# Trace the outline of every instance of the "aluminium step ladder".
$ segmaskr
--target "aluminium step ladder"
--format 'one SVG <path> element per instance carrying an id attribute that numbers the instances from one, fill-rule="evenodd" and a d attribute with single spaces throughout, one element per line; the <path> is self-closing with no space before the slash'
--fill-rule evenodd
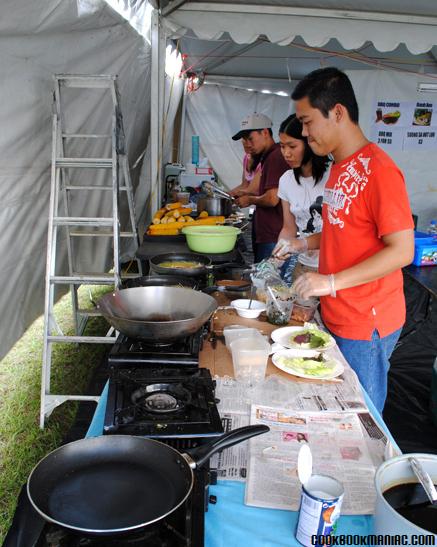
<path id="1" fill-rule="evenodd" d="M 117 333 L 111 328 L 105 336 L 85 336 L 83 333 L 88 317 L 101 314 L 96 309 L 84 310 L 79 308 L 78 290 L 82 284 L 109 285 L 119 288 L 122 280 L 120 258 L 120 238 L 130 238 L 138 246 L 139 242 L 132 189 L 116 77 L 112 75 L 62 75 L 54 75 L 52 139 L 51 189 L 50 196 L 45 291 L 44 329 L 41 394 L 40 427 L 44 428 L 45 420 L 57 406 L 68 400 L 98 402 L 99 397 L 90 395 L 63 395 L 51 393 L 51 366 L 53 343 L 114 343 Z M 77 88 L 76 94 L 93 90 L 102 94 L 100 106 L 110 99 L 111 109 L 107 117 L 111 119 L 111 130 L 102 133 L 68 132 L 66 120 L 66 109 L 61 98 L 67 92 L 65 88 Z M 77 266 L 77 255 L 80 245 L 78 238 L 96 238 L 112 238 L 113 258 L 111 272 L 93 273 L 79 272 Z M 68 285 L 71 293 L 75 335 L 71 336 L 64 335 L 54 316 L 55 287 L 59 285 Z M 75 196 L 88 193 L 102 192 L 102 196 L 111 195 L 108 215 L 104 216 L 79 216 L 73 213 Z M 76 157 L 67 151 L 71 144 L 79 142 L 92 147 L 98 141 L 100 147 L 108 152 L 100 157 Z M 72 179 L 71 173 L 80 175 L 102 171 L 106 174 L 101 185 L 79 184 Z M 126 232 L 120 229 L 119 207 L 122 194 L 126 196 L 129 213 L 129 227 Z M 68 263 L 68 275 L 58 274 L 57 253 L 66 248 Z M 134 277 L 141 274 L 141 262 L 137 260 L 139 274 L 127 275 L 122 277 Z"/>

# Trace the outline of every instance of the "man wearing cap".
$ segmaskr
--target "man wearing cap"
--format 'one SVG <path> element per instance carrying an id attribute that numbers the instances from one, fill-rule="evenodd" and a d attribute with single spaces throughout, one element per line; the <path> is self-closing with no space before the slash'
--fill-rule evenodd
<path id="1" fill-rule="evenodd" d="M 276 244 L 283 223 L 281 202 L 278 196 L 278 188 L 279 180 L 283 173 L 290 168 L 283 158 L 279 145 L 273 140 L 271 119 L 263 114 L 254 113 L 242 120 L 239 132 L 232 137 L 232 140 L 247 139 L 254 154 L 261 154 L 262 171 L 258 195 L 250 194 L 243 195 L 236 200 L 240 207 L 256 206 L 255 227 L 255 263 L 265 258 L 270 257 L 272 251 Z"/>

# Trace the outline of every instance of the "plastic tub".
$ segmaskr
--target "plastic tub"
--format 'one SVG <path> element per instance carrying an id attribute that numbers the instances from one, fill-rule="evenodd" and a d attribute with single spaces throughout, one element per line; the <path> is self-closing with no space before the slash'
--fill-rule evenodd
<path id="1" fill-rule="evenodd" d="M 176 195 L 176 201 L 181 203 L 183 205 L 188 205 L 188 204 L 190 200 L 190 193 L 188 192 L 177 192 Z"/>
<path id="2" fill-rule="evenodd" d="M 242 338 L 256 338 L 260 336 L 262 337 L 261 333 L 256 329 L 239 325 L 229 325 L 223 329 L 223 333 L 225 340 L 225 344 L 230 351 L 230 344 L 235 340 Z"/>
<path id="3" fill-rule="evenodd" d="M 241 230 L 232 226 L 204 225 L 206 226 L 186 226 L 182 228 L 182 232 L 186 237 L 187 244 L 190 250 L 195 252 L 211 254 L 216 253 L 223 253 L 230 252 L 235 246 L 237 237 L 241 232 Z"/>
<path id="4" fill-rule="evenodd" d="M 437 236 L 435 235 L 417 231 L 414 233 L 415 245 L 415 251 L 412 264 L 419 266 L 433 266 L 437 265 Z"/>
<path id="5" fill-rule="evenodd" d="M 317 309 L 319 301 L 312 298 L 307 300 L 299 299 L 295 300 L 291 316 L 291 320 L 298 321 L 303 323 L 310 322 L 313 318 Z"/>
<path id="6" fill-rule="evenodd" d="M 234 370 L 234 375 L 237 380 L 244 382 L 250 385 L 254 385 L 263 379 L 265 375 L 268 359 L 270 352 L 270 345 L 261 335 L 257 337 L 239 338 L 233 341 L 230 345 Z"/>

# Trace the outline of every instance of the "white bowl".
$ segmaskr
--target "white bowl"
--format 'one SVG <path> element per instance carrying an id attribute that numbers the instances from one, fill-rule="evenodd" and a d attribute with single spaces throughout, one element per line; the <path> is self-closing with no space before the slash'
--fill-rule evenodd
<path id="1" fill-rule="evenodd" d="M 252 300 L 251 307 L 249 308 L 250 299 L 238 299 L 231 302 L 231 306 L 235 308 L 239 316 L 247 318 L 257 318 L 266 308 L 265 304 L 257 300 Z"/>

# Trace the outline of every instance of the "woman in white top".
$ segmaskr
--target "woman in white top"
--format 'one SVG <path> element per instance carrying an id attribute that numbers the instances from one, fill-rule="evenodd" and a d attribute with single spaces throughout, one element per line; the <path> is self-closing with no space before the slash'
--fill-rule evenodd
<path id="1" fill-rule="evenodd" d="M 283 226 L 278 238 L 278 243 L 272 254 L 275 255 L 278 248 L 281 244 L 281 240 L 289 240 L 295 238 L 299 234 L 302 238 L 309 234 L 320 232 L 322 228 L 322 207 L 324 187 L 329 177 L 330 166 L 328 158 L 315 155 L 309 146 L 306 137 L 302 137 L 302 124 L 294 114 L 283 121 L 279 130 L 279 135 L 281 150 L 285 160 L 291 168 L 283 174 L 279 181 L 278 195 L 281 199 L 283 212 Z M 291 259 L 284 265 L 282 272 L 287 282 L 290 280 L 298 258 L 297 255 L 292 255 Z"/>

